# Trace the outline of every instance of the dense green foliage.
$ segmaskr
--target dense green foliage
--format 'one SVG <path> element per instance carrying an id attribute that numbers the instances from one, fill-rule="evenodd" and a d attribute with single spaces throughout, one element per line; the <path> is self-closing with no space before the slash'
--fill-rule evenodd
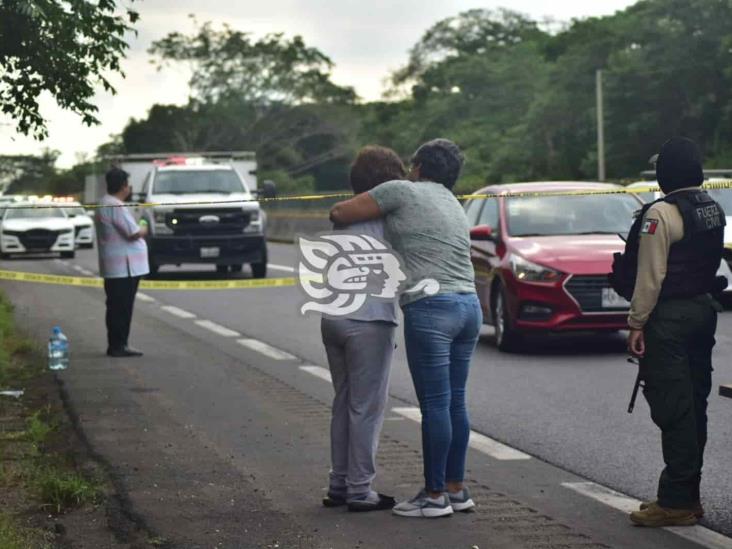
<path id="1" fill-rule="evenodd" d="M 47 135 L 45 120 L 39 110 L 39 99 L 42 93 L 48 92 L 61 107 L 79 114 L 87 125 L 97 124 L 97 108 L 91 101 L 99 84 L 107 91 L 115 92 L 108 78 L 110 72 L 120 72 L 120 60 L 128 47 L 124 37 L 138 17 L 137 13 L 129 9 L 120 15 L 116 0 L 100 0 L 93 2 L 85 0 L 0 0 L 0 111 L 16 120 L 18 132 L 42 138 Z"/>
<path id="2" fill-rule="evenodd" d="M 150 152 L 198 150 L 256 150 L 260 164 L 260 178 L 274 178 L 284 190 L 344 188 L 349 162 L 359 145 L 375 142 L 395 148 L 406 159 L 422 141 L 439 136 L 455 140 L 465 151 L 468 160 L 459 190 L 471 190 L 490 182 L 553 179 L 594 179 L 597 173 L 595 71 L 604 70 L 607 172 L 610 179 L 632 178 L 648 167 L 648 159 L 669 136 L 683 134 L 700 142 L 709 167 L 729 167 L 732 155 L 732 4 L 727 0 L 642 0 L 611 16 L 576 20 L 558 30 L 508 10 L 472 10 L 436 23 L 411 50 L 405 65 L 394 73 L 384 101 L 361 103 L 351 90 L 330 82 L 331 60 L 296 37 L 290 40 L 276 34 L 254 41 L 248 34 L 225 27 L 220 31 L 205 23 L 192 35 L 173 33 L 154 44 L 151 51 L 159 65 L 183 62 L 194 64 L 190 102 L 183 106 L 155 105 L 144 120 L 132 120 L 116 141 L 105 146 L 107 152 Z"/>

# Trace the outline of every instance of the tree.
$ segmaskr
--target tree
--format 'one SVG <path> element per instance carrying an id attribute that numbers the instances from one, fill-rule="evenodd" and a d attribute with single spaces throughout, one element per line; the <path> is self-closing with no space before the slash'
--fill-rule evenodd
<path id="1" fill-rule="evenodd" d="M 5 185 L 5 194 L 45 194 L 47 190 L 50 179 L 56 175 L 55 164 L 59 155 L 58 151 L 45 150 L 40 156 L 26 155 L 12 155 L 0 156 L 0 186 Z"/>
<path id="2" fill-rule="evenodd" d="M 256 41 L 248 33 L 236 30 L 226 25 L 220 30 L 214 29 L 210 22 L 199 26 L 196 33 L 189 35 L 174 32 L 153 43 L 149 51 L 156 56 L 159 68 L 170 62 L 189 62 L 194 72 L 189 83 L 194 99 L 203 103 L 227 102 L 244 103 L 265 107 L 275 104 L 326 103 L 352 103 L 357 98 L 353 88 L 338 86 L 331 81 L 330 74 L 333 64 L 331 60 L 316 48 L 308 47 L 299 35 L 287 40 L 282 33 L 269 34 Z"/>
<path id="3" fill-rule="evenodd" d="M 121 73 L 120 62 L 128 46 L 124 38 L 138 18 L 137 12 L 128 9 L 121 13 L 115 0 L 99 0 L 95 2 L 84 0 L 1 0 L 0 5 L 0 110 L 16 120 L 18 132 L 41 139 L 47 136 L 46 122 L 39 109 L 39 98 L 44 91 L 50 93 L 60 107 L 76 112 L 87 125 L 97 124 L 96 108 L 91 101 L 100 84 L 108 92 L 115 92 L 107 76 L 110 71 Z"/>

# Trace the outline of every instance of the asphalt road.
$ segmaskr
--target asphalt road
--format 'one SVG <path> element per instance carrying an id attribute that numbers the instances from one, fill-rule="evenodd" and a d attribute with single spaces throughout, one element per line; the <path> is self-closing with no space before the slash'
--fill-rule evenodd
<path id="1" fill-rule="evenodd" d="M 639 499 L 652 498 L 661 466 L 660 437 L 650 420 L 645 402 L 639 398 L 635 413 L 628 416 L 626 408 L 636 371 L 626 363 L 622 335 L 551 336 L 532 340 L 526 354 L 501 354 L 494 348 L 490 329 L 486 328 L 476 353 L 469 383 L 469 406 L 473 429 L 564 470 Z M 163 304 L 173 306 L 289 352 L 314 365 L 327 365 L 319 338 L 319 318 L 302 318 L 297 311 L 304 298 L 295 287 L 274 290 L 245 290 L 234 292 L 144 292 Z M 710 438 L 706 457 L 702 494 L 707 515 L 703 523 L 716 531 L 732 534 L 732 474 L 732 401 L 716 396 L 718 383 L 732 383 L 732 337 L 730 312 L 720 317 L 715 365 L 715 387 L 710 404 Z M 96 273 L 96 251 L 81 251 L 75 260 L 62 263 L 43 260 L 5 262 L 3 268 L 41 272 Z M 401 342 L 394 361 L 391 388 L 392 396 L 410 403 L 416 403 Z M 294 247 L 288 245 L 270 244 L 271 277 L 288 276 L 295 263 Z M 159 278 L 217 278 L 211 267 L 187 266 L 183 269 L 164 268 Z"/>

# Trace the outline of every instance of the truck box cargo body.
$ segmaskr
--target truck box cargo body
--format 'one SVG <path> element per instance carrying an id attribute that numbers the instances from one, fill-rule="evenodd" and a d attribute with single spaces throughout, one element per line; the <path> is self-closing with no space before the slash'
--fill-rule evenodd
<path id="1" fill-rule="evenodd" d="M 223 151 L 219 152 L 194 152 L 146 153 L 115 156 L 105 158 L 110 165 L 114 165 L 130 173 L 130 184 L 135 195 L 141 192 L 144 179 L 157 162 L 173 158 L 201 158 L 208 162 L 231 165 L 243 179 L 250 191 L 256 191 L 258 187 L 256 174 L 257 166 L 255 153 L 247 151 Z M 84 204 L 97 204 L 106 192 L 104 173 L 87 176 L 85 181 Z"/>

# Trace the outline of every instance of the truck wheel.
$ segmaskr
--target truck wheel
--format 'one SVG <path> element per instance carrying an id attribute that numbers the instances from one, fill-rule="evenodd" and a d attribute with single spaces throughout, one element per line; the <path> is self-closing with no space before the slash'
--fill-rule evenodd
<path id="1" fill-rule="evenodd" d="M 505 288 L 499 286 L 497 294 L 493 304 L 493 316 L 495 324 L 495 333 L 496 345 L 501 352 L 514 352 L 518 350 L 522 340 L 521 334 L 514 328 L 512 320 L 508 311 Z"/>
<path id="2" fill-rule="evenodd" d="M 252 274 L 254 278 L 265 278 L 267 274 L 267 262 L 261 263 L 252 263 L 251 266 Z"/>
<path id="3" fill-rule="evenodd" d="M 61 258 L 68 259 L 74 259 L 75 257 L 75 251 L 70 251 L 72 252 L 61 252 L 60 254 Z"/>
<path id="4" fill-rule="evenodd" d="M 227 265 L 216 265 L 216 272 L 219 274 L 227 274 L 229 269 L 229 266 Z"/>
<path id="5" fill-rule="evenodd" d="M 159 273 L 160 266 L 154 263 L 150 262 L 149 263 L 149 272 L 150 276 L 155 276 Z"/>
<path id="6" fill-rule="evenodd" d="M 229 266 L 232 273 L 237 273 L 242 272 L 243 268 L 243 264 L 234 264 Z"/>

